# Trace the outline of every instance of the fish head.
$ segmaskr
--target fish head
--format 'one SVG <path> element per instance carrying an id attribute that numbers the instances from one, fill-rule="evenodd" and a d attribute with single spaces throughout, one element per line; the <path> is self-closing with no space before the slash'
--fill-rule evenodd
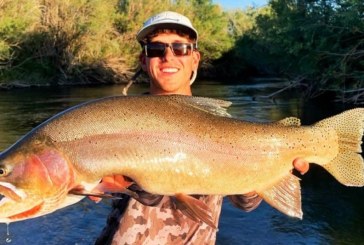
<path id="1" fill-rule="evenodd" d="M 36 217 L 47 214 L 67 205 L 67 196 L 69 188 L 72 184 L 73 178 L 73 173 L 66 158 L 57 149 L 47 146 L 38 147 L 21 147 L 15 150 L 11 148 L 0 155 L 0 193 L 1 197 L 0 204 L 0 222 L 7 223 Z"/>

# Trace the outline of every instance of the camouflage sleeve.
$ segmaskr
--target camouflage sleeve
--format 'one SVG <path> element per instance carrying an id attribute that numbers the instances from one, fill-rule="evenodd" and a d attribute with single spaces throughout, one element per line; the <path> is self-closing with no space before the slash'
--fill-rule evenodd
<path id="1" fill-rule="evenodd" d="M 109 234 L 108 244 L 200 244 L 215 244 L 217 230 L 212 228 L 204 223 L 199 223 L 192 220 L 185 216 L 179 211 L 175 209 L 171 200 L 169 197 L 164 197 L 160 203 L 154 207 L 143 205 L 131 198 L 127 207 L 118 224 L 117 228 L 113 234 Z M 218 222 L 221 210 L 222 200 L 222 196 L 201 196 L 200 199 L 207 204 L 211 210 L 213 215 L 214 222 L 218 227 Z"/>

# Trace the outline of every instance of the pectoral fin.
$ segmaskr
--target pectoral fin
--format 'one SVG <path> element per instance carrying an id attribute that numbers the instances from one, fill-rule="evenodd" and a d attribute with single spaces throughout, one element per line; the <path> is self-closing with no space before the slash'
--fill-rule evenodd
<path id="1" fill-rule="evenodd" d="M 124 176 L 120 175 L 110 175 L 112 176 L 107 176 L 103 177 L 99 184 L 93 189 L 96 191 L 102 192 L 119 193 L 124 193 L 125 189 L 132 185 L 133 181 Z"/>
<path id="2" fill-rule="evenodd" d="M 247 212 L 249 212 L 257 208 L 263 199 L 255 192 L 251 192 L 241 195 L 234 195 L 228 196 L 228 198 L 232 203 L 234 206 Z"/>
<path id="3" fill-rule="evenodd" d="M 129 187 L 129 189 L 134 192 L 139 196 L 136 198 L 134 197 L 135 199 L 144 205 L 149 206 L 155 206 L 159 204 L 163 197 L 163 195 L 158 195 L 149 193 L 140 188 L 138 185 L 134 184 Z"/>
<path id="4" fill-rule="evenodd" d="M 138 198 L 138 195 L 133 191 L 126 189 L 134 183 L 126 177 L 121 175 L 112 175 L 103 177 L 99 184 L 94 188 L 90 191 L 85 190 L 82 186 L 78 186 L 69 191 L 70 194 L 87 196 L 95 202 L 99 202 L 103 198 L 114 198 L 114 196 L 104 193 L 121 193 L 126 194 L 136 199 Z"/>
<path id="5" fill-rule="evenodd" d="M 300 179 L 293 175 L 289 174 L 283 179 L 274 185 L 270 187 L 270 188 L 258 193 L 266 202 L 278 210 L 287 215 L 292 217 L 296 217 L 302 219 L 302 215 L 303 215 L 301 207 L 301 190 L 299 181 Z"/>
<path id="6" fill-rule="evenodd" d="M 216 229 L 216 225 L 215 225 L 211 215 L 211 212 L 208 206 L 203 202 L 202 201 L 191 196 L 179 193 L 175 195 L 175 203 L 177 208 L 185 215 L 191 219 L 197 222 L 203 222 L 215 229 Z"/>
<path id="7" fill-rule="evenodd" d="M 71 190 L 67 193 L 74 195 L 84 196 L 88 197 L 96 202 L 97 202 L 103 198 L 120 199 L 120 197 L 112 196 L 114 195 L 102 193 L 88 192 L 85 190 L 81 188 L 75 188 Z"/>

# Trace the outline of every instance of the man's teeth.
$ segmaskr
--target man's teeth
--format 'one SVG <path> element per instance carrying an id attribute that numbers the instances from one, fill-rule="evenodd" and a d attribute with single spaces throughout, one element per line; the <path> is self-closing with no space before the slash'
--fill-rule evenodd
<path id="1" fill-rule="evenodd" d="M 164 68 L 163 67 L 162 72 L 170 73 L 174 73 L 178 71 L 178 69 L 176 68 Z"/>

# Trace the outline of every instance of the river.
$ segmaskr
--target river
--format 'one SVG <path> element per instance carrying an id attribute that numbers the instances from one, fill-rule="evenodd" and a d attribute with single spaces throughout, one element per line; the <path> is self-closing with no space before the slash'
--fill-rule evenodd
<path id="1" fill-rule="evenodd" d="M 311 165 L 310 171 L 302 177 L 302 206 L 304 215 L 302 220 L 291 218 L 277 211 L 264 202 L 254 211 L 247 213 L 234 208 L 226 199 L 224 202 L 217 237 L 217 244 L 358 244 L 364 244 L 364 188 L 355 188 L 342 186 L 320 167 Z M 229 111 L 234 116 L 244 120 L 264 122 L 276 121 L 289 116 L 301 117 L 303 124 L 310 124 L 316 121 L 347 109 L 343 104 L 331 102 L 305 102 L 297 95 L 297 91 L 287 91 L 277 96 L 274 100 L 264 97 L 281 88 L 283 84 L 275 82 L 263 82 L 259 84 L 246 84 L 222 83 L 210 81 L 199 81 L 193 87 L 194 95 L 218 98 L 232 101 L 233 105 Z M 95 98 L 120 94 L 124 86 L 118 85 L 111 86 L 40 88 L 17 89 L 6 91 L 0 91 L 0 152 L 12 144 L 20 137 L 49 117 L 75 104 Z M 110 209 L 110 201 L 105 200 L 97 204 L 85 199 L 76 204 L 42 217 L 14 223 L 0 225 L 0 244 L 26 244 L 69 245 L 93 244 L 103 228 Z M 129 91 L 130 95 L 143 93 L 148 90 L 145 84 L 131 86 Z"/>

